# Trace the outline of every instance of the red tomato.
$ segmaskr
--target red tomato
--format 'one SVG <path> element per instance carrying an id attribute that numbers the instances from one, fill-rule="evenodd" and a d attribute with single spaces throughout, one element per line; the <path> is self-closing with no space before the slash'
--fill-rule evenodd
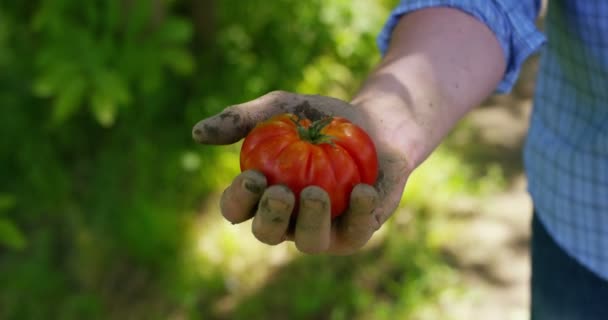
<path id="1" fill-rule="evenodd" d="M 361 183 L 373 185 L 378 177 L 378 162 L 374 143 L 364 130 L 344 118 L 332 117 L 313 122 L 307 119 L 298 119 L 294 114 L 281 114 L 257 125 L 244 140 L 240 155 L 241 171 L 252 169 L 260 171 L 266 176 L 269 185 L 284 184 L 294 192 L 297 201 L 302 188 L 313 185 L 323 188 L 329 195 L 331 202 L 332 219 L 338 216 L 347 209 L 350 194 L 355 185 Z"/>

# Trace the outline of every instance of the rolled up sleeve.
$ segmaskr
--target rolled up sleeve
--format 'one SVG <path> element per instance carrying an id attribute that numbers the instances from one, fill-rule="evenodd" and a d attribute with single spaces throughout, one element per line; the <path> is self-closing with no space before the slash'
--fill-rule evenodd
<path id="1" fill-rule="evenodd" d="M 382 54 L 386 53 L 391 39 L 392 32 L 401 17 L 409 12 L 432 7 L 449 7 L 461 10 L 471 15 L 487 25 L 490 30 L 495 34 L 503 50 L 507 66 L 504 76 L 495 90 L 499 93 L 509 93 L 516 82 L 521 68 L 524 61 L 544 44 L 545 38 L 536 26 L 535 21 L 540 8 L 540 1 L 530 0 L 402 0 L 392 11 L 384 27 L 378 37 L 378 46 Z"/>

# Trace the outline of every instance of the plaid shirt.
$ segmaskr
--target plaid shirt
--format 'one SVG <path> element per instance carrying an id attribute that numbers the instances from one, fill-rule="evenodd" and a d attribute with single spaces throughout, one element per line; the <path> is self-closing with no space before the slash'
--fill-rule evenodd
<path id="1" fill-rule="evenodd" d="M 538 77 L 532 117 L 524 152 L 524 157 L 528 180 L 528 185 L 538 216 L 554 239 L 570 255 L 604 279 L 608 280 L 608 0 L 551 0 L 547 13 L 545 30 L 547 45 L 542 47 L 541 63 Z M 540 0 L 403 0 L 394 10 L 377 40 L 382 53 L 387 49 L 392 30 L 401 15 L 414 10 L 436 6 L 446 6 L 461 9 L 483 22 L 493 31 L 500 43 L 507 59 L 507 70 L 497 89 L 498 92 L 510 92 L 524 60 L 543 45 L 545 38 L 535 27 L 535 19 L 540 8 Z"/>

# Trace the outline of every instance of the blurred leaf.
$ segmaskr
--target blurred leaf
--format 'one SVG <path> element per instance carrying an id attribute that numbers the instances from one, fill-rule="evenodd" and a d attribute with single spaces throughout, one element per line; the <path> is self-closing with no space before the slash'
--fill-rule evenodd
<path id="1" fill-rule="evenodd" d="M 174 43 L 179 44 L 184 43 L 190 40 L 193 32 L 192 25 L 188 20 L 172 17 L 165 21 L 160 30 L 158 35 L 160 39 L 169 43 Z"/>
<path id="2" fill-rule="evenodd" d="M 128 104 L 131 99 L 130 94 L 125 82 L 118 73 L 111 71 L 101 71 L 95 80 L 95 91 L 91 97 L 91 105 L 92 111 L 95 117 L 100 124 L 105 127 L 113 126 L 119 106 Z"/>
<path id="3" fill-rule="evenodd" d="M 44 29 L 55 31 L 61 28 L 61 25 L 59 20 L 61 16 L 61 11 L 68 2 L 66 1 L 44 1 L 37 9 L 34 14 L 30 24 L 31 28 L 35 31 L 40 31 Z"/>
<path id="4" fill-rule="evenodd" d="M 25 248 L 26 244 L 26 239 L 22 232 L 18 228 L 14 223 L 6 218 L 0 218 L 0 244 L 14 250 L 21 250 Z"/>
<path id="5" fill-rule="evenodd" d="M 109 127 L 113 125 L 115 120 L 116 114 L 117 109 L 115 104 L 111 97 L 97 93 L 98 94 L 93 95 L 91 99 L 92 110 L 95 117 L 100 124 L 105 127 Z"/>
<path id="6" fill-rule="evenodd" d="M 64 92 L 74 91 L 78 91 L 80 86 L 84 85 L 83 81 L 84 79 L 79 75 L 75 65 L 64 61 L 56 61 L 55 52 L 50 52 L 42 53 L 37 57 L 37 62 L 43 69 L 40 75 L 36 78 L 32 87 L 34 94 L 40 97 L 50 97 L 56 95 L 60 95 Z"/>
<path id="7" fill-rule="evenodd" d="M 126 83 L 119 73 L 112 71 L 103 71 L 96 75 L 95 83 L 96 89 L 100 94 L 105 96 L 109 100 L 115 101 L 116 104 L 125 104 L 129 103 L 131 97 Z"/>
<path id="8" fill-rule="evenodd" d="M 15 206 L 16 202 L 16 197 L 13 195 L 4 193 L 0 193 L 0 213 L 7 211 L 11 209 Z"/>
<path id="9" fill-rule="evenodd" d="M 121 3 L 117 1 L 104 1 L 105 8 L 104 13 L 105 24 L 109 31 L 112 30 L 116 30 L 120 21 L 120 7 Z"/>
<path id="10" fill-rule="evenodd" d="M 153 1 L 135 0 L 131 1 L 123 2 L 121 13 L 130 17 L 125 21 L 126 25 L 125 32 L 128 40 L 135 40 L 140 33 L 145 29 L 146 25 L 150 22 L 150 18 L 152 14 L 152 7 Z"/>
<path id="11" fill-rule="evenodd" d="M 45 98 L 49 97 L 53 95 L 55 91 L 55 83 L 46 79 L 41 77 L 34 83 L 33 88 L 33 92 L 36 96 L 41 97 L 45 97 Z"/>
<path id="12" fill-rule="evenodd" d="M 180 75 L 187 75 L 191 74 L 194 68 L 195 63 L 193 57 L 188 51 L 179 49 L 173 49 L 171 50 L 167 50 L 164 54 L 164 58 L 169 65 L 173 70 L 175 72 Z"/>
<path id="13" fill-rule="evenodd" d="M 77 111 L 81 104 L 85 94 L 86 84 L 82 79 L 75 78 L 71 82 L 63 83 L 64 87 L 59 91 L 54 104 L 53 117 L 53 122 L 59 124 L 67 119 Z"/>

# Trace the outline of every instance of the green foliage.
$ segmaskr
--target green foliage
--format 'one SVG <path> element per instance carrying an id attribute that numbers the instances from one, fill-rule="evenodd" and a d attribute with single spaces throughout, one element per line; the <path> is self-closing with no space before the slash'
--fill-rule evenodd
<path id="1" fill-rule="evenodd" d="M 414 224 L 404 225 L 390 223 L 387 227 L 387 236 L 382 243 L 362 253 L 346 257 L 304 257 L 281 268 L 280 273 L 274 273 L 258 293 L 244 298 L 232 314 L 234 319 L 266 319 L 271 315 L 277 319 L 415 319 L 421 314 L 421 310 L 435 309 L 438 298 L 447 294 L 457 293 L 457 280 L 449 268 L 441 262 L 440 257 L 429 244 L 429 224 L 428 217 L 420 216 Z M 445 315 L 434 313 L 430 319 L 445 319 Z"/>
<path id="2" fill-rule="evenodd" d="M 444 143 L 411 175 L 401 204 L 417 211 L 424 210 L 432 212 L 444 212 L 455 199 L 463 197 L 478 197 L 490 194 L 504 188 L 506 183 L 501 167 L 493 162 L 482 168 L 484 172 L 479 175 L 476 171 L 477 167 L 452 151 Z M 429 201 L 429 195 L 433 196 L 433 201 Z"/>
<path id="3" fill-rule="evenodd" d="M 165 10 L 165 4 L 159 1 L 133 1 L 121 3 L 116 1 L 92 3 L 85 5 L 75 1 L 43 1 L 31 16 L 30 32 L 41 41 L 36 44 L 44 50 L 37 50 L 33 58 L 36 68 L 33 91 L 37 96 L 53 98 L 53 120 L 57 125 L 68 119 L 83 105 L 87 105 L 99 123 L 104 126 L 111 126 L 114 122 L 118 109 L 129 105 L 134 95 L 151 93 L 160 90 L 167 70 L 179 75 L 190 75 L 194 67 L 194 58 L 186 46 L 192 35 L 191 23 L 177 14 L 160 18 L 160 10 Z"/>
<path id="4" fill-rule="evenodd" d="M 14 222 L 2 216 L 2 213 L 12 208 L 15 204 L 15 198 L 9 195 L 5 194 L 0 194 L 0 246 L 4 246 L 10 249 L 15 250 L 20 250 L 24 248 L 26 244 L 26 240 L 25 237 L 21 231 L 15 224 Z"/>
<path id="5" fill-rule="evenodd" d="M 229 182 L 238 171 L 238 145 L 221 148 L 195 146 L 189 134 L 193 123 L 229 105 L 250 99 L 275 89 L 332 95 L 348 100 L 378 58 L 374 40 L 393 1 L 320 1 L 235 1 L 133 0 L 111 1 L 34 0 L 0 2 L 0 278 L 0 319 L 124 319 L 213 318 L 221 298 L 230 295 L 230 270 L 197 250 L 199 234 L 214 234 L 213 226 L 193 227 L 201 216 L 216 214 L 216 210 L 201 210 L 201 203 Z M 298 259 L 257 294 L 253 293 L 232 309 L 235 317 L 273 318 L 278 311 L 287 318 L 303 318 L 350 319 L 374 306 L 367 318 L 391 319 L 406 315 L 433 298 L 445 272 L 424 233 L 408 232 L 412 237 L 391 236 L 380 248 L 353 259 L 308 258 Z M 235 234 L 205 248 L 221 248 L 218 255 L 227 259 L 239 252 L 242 241 Z M 424 230 L 423 224 L 409 230 Z"/>
<path id="6" fill-rule="evenodd" d="M 0 244 L 4 245 L 11 249 L 17 250 L 25 248 L 26 243 L 25 238 L 23 234 L 18 228 L 11 220 L 0 218 Z"/>

